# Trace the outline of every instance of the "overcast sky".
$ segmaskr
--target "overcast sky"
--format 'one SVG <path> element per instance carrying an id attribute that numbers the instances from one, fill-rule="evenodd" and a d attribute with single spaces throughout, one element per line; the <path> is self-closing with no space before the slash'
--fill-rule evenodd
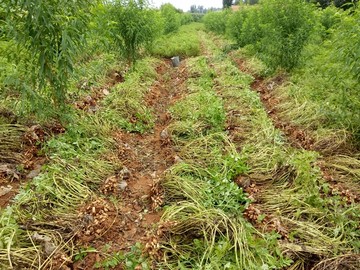
<path id="1" fill-rule="evenodd" d="M 203 6 L 207 8 L 214 7 L 221 8 L 222 6 L 222 0 L 151 0 L 149 1 L 153 3 L 153 6 L 158 7 L 165 3 L 170 3 L 176 7 L 181 9 L 186 12 L 190 10 L 190 6 L 192 5 Z"/>

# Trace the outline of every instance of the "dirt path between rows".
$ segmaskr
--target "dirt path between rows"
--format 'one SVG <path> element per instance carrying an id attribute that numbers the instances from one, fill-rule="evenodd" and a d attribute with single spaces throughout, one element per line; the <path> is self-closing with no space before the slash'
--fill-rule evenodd
<path id="1" fill-rule="evenodd" d="M 155 119 L 155 125 L 152 132 L 142 134 L 119 131 L 114 135 L 117 149 L 117 154 L 124 167 L 118 175 L 107 179 L 101 189 L 102 193 L 110 195 L 120 191 L 119 201 L 112 206 L 107 199 L 98 199 L 87 205 L 83 212 L 95 212 L 94 219 L 99 216 L 98 222 L 91 222 L 78 236 L 77 246 L 95 247 L 97 251 L 103 250 L 107 246 L 111 246 L 107 253 L 122 251 L 127 252 L 137 243 L 142 243 L 143 247 L 154 245 L 152 236 L 163 212 L 158 210 L 162 204 L 163 198 L 161 191 L 156 184 L 163 175 L 165 170 L 173 165 L 176 156 L 166 129 L 171 120 L 168 110 L 169 106 L 180 97 L 185 87 L 186 75 L 186 70 L 184 62 L 179 68 L 172 68 L 170 62 L 164 61 L 157 69 L 157 79 L 151 88 L 144 101 L 147 106 L 153 109 Z M 105 258 L 98 252 L 89 255 L 74 265 L 72 269 L 93 269 L 95 263 Z M 124 269 L 122 264 L 113 269 Z"/>

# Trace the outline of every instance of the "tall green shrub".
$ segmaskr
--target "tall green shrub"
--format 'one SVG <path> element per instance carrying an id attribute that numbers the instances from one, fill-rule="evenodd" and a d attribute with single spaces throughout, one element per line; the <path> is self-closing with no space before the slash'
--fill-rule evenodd
<path id="1" fill-rule="evenodd" d="M 323 10 L 318 10 L 318 23 L 320 26 L 319 33 L 326 33 L 325 38 L 313 38 L 303 51 L 306 58 L 304 65 L 294 73 L 292 79 L 298 87 L 297 94 L 303 98 L 303 100 L 312 102 L 317 105 L 318 110 L 316 113 L 322 116 L 324 125 L 336 128 L 345 128 L 357 136 L 358 141 L 360 142 L 360 51 L 360 41 L 359 37 L 360 27 L 358 23 L 360 18 L 358 9 L 350 12 L 337 12 L 332 7 L 329 11 Z M 324 25 L 322 17 L 326 11 L 326 20 L 331 22 Z"/>
<path id="2" fill-rule="evenodd" d="M 34 0 L 30 1 L 26 0 L 18 0 L 16 1 L 7 1 L 3 7 L 6 11 L 6 16 L 5 20 L 6 24 L 4 28 L 8 38 L 15 42 L 17 50 L 15 57 L 19 61 L 24 62 L 27 67 L 27 75 L 31 77 L 32 85 L 33 89 L 48 90 L 51 98 L 56 107 L 62 107 L 66 97 L 66 91 L 68 83 L 73 71 L 74 61 L 78 51 L 84 42 L 84 34 L 86 31 L 90 15 L 89 11 L 94 1 L 88 0 L 69 1 L 55 0 Z"/>
<path id="3" fill-rule="evenodd" d="M 263 61 L 272 69 L 279 67 L 290 70 L 296 66 L 299 62 L 302 51 L 310 36 L 313 25 L 312 10 L 311 5 L 301 0 L 268 0 L 264 2 L 260 12 L 260 20 L 262 23 L 262 30 L 263 36 L 260 41 L 256 46 Z"/>
<path id="4" fill-rule="evenodd" d="M 326 42 L 326 47 L 329 51 L 329 57 L 323 65 L 329 67 L 322 72 L 328 73 L 330 81 L 336 88 L 334 89 L 336 92 L 338 97 L 333 102 L 339 112 L 339 120 L 348 125 L 357 135 L 359 142 L 360 140 L 360 34 L 360 27 L 359 23 L 360 19 L 360 10 L 358 9 L 349 13 L 344 15 L 339 27 L 334 31 L 333 38 Z"/>
<path id="5" fill-rule="evenodd" d="M 223 6 L 224 10 L 226 8 L 232 7 L 231 6 L 233 2 L 233 0 L 223 0 Z"/>
<path id="6" fill-rule="evenodd" d="M 337 24 L 339 24 L 341 20 L 341 10 L 340 10 L 333 6 L 330 6 L 322 10 L 317 11 L 319 17 L 318 19 L 325 31 L 327 31 Z"/>
<path id="7" fill-rule="evenodd" d="M 358 1 L 359 0 L 308 0 L 308 1 L 316 3 L 323 8 L 325 8 L 331 5 L 333 5 L 337 7 L 342 7 L 340 8 L 346 9 L 350 8 L 355 5 Z"/>
<path id="8" fill-rule="evenodd" d="M 112 20 L 109 20 L 110 9 L 111 5 L 102 2 L 93 7 L 92 11 L 93 15 L 89 24 L 88 40 L 87 49 L 87 54 L 93 54 L 100 51 L 114 51 L 112 36 L 112 28 L 114 24 Z"/>
<path id="9" fill-rule="evenodd" d="M 182 16 L 180 16 L 181 20 L 181 25 L 185 25 L 190 23 L 195 21 L 194 20 L 194 19 L 191 13 L 186 12 L 186 13 L 179 14 Z"/>
<path id="10" fill-rule="evenodd" d="M 263 30 L 261 27 L 261 23 L 259 9 L 256 7 L 243 7 L 241 10 L 236 12 L 231 15 L 227 23 L 227 34 L 236 41 L 237 45 L 242 47 L 251 44 L 256 44 L 263 36 Z"/>
<path id="11" fill-rule="evenodd" d="M 228 16 L 231 12 L 229 10 L 225 10 L 220 12 L 221 11 L 210 12 L 206 13 L 203 18 L 203 21 L 207 30 L 214 32 L 218 34 L 225 34 Z"/>
<path id="12" fill-rule="evenodd" d="M 272 71 L 279 67 L 289 70 L 298 65 L 303 49 L 309 39 L 314 23 L 313 9 L 311 4 L 301 0 L 263 0 L 261 4 L 250 8 L 243 8 L 231 16 L 227 24 L 227 32 L 236 42 L 240 46 L 252 45 L 252 47 L 259 56 L 268 66 Z M 220 21 L 220 19 L 214 19 L 211 21 Z"/>
<path id="13" fill-rule="evenodd" d="M 240 41 L 243 45 L 254 44 L 252 45 L 257 45 L 262 39 L 266 33 L 264 33 L 264 29 L 263 27 L 261 9 L 257 8 L 251 8 L 248 13 L 243 24 L 241 33 L 240 34 Z"/>
<path id="14" fill-rule="evenodd" d="M 135 63 L 141 49 L 151 45 L 154 40 L 160 33 L 161 25 L 161 21 L 156 11 L 149 9 L 144 1 L 127 0 L 117 0 L 110 3 L 109 14 L 111 19 L 110 26 L 110 35 L 115 44 L 120 55 L 124 56 L 128 61 L 131 64 Z"/>
<path id="15" fill-rule="evenodd" d="M 344 72 L 349 73 L 349 77 L 356 79 L 360 84 L 360 24 L 359 26 L 360 18 L 360 10 L 357 9 L 344 18 L 339 28 L 336 32 L 334 36 L 334 43 L 332 56 L 335 60 L 343 62 L 344 68 Z"/>
<path id="16" fill-rule="evenodd" d="M 240 37 L 242 32 L 242 28 L 245 21 L 247 15 L 247 11 L 238 11 L 236 12 L 232 13 L 227 22 L 226 28 L 226 32 L 228 36 L 234 39 L 239 46 L 244 46 L 243 42 L 241 42 L 241 38 Z"/>
<path id="17" fill-rule="evenodd" d="M 173 5 L 169 4 L 164 4 L 160 7 L 161 15 L 164 21 L 164 33 L 167 34 L 169 33 L 178 31 L 179 28 L 181 24 L 181 18 L 180 14 Z"/>
<path id="18" fill-rule="evenodd" d="M 314 81 L 313 87 L 317 97 L 320 97 L 325 100 L 323 109 L 325 110 L 330 122 L 342 125 L 351 129 L 360 136 L 360 42 L 359 34 L 360 32 L 360 14 L 359 9 L 349 14 L 343 14 L 341 22 L 337 28 L 333 29 L 333 34 L 318 50 L 318 54 L 309 62 L 307 72 L 320 79 Z M 320 83 L 327 86 L 325 93 L 319 93 L 318 89 L 320 88 Z M 320 78 L 326 81 L 322 83 Z"/>

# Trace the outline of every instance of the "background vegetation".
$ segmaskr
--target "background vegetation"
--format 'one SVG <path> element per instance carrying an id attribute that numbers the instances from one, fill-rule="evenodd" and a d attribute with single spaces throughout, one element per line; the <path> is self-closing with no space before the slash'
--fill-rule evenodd
<path id="1" fill-rule="evenodd" d="M 203 20 L 207 30 L 230 37 L 236 43 L 236 47 L 244 47 L 247 53 L 255 56 L 266 64 L 267 69 L 263 70 L 264 74 L 274 74 L 276 70 L 284 70 L 290 73 L 297 87 L 290 87 L 291 95 L 295 95 L 304 101 L 309 100 L 318 105 L 308 106 L 307 111 L 316 108 L 312 113 L 318 115 L 330 126 L 340 128 L 347 128 L 354 136 L 358 137 L 359 129 L 359 104 L 358 73 L 359 53 L 357 45 L 359 41 L 356 37 L 359 30 L 357 22 L 359 15 L 359 11 L 355 4 L 348 1 L 345 11 L 330 5 L 332 3 L 321 3 L 325 10 L 300 0 L 282 1 L 267 0 L 262 2 L 258 5 L 242 5 L 239 11 L 235 12 L 226 11 L 206 14 Z M 335 6 L 340 6 L 340 2 L 335 2 Z"/>
<path id="2" fill-rule="evenodd" d="M 31 98 L 39 94 L 35 89 L 42 90 L 47 88 L 50 90 L 44 92 L 50 96 L 54 105 L 59 108 L 64 105 L 66 94 L 66 89 L 73 71 L 75 57 L 84 43 L 84 36 L 90 17 L 90 9 L 93 1 L 84 0 L 72 2 L 64 6 L 63 1 L 12 1 L 7 4 L 5 10 L 7 15 L 2 28 L 6 34 L 4 38 L 9 40 L 8 46 L 16 48 L 7 50 L 7 55 L 18 63 L 21 63 L 26 70 L 23 74 L 32 83 L 27 87 L 18 81 L 14 82 Z"/>

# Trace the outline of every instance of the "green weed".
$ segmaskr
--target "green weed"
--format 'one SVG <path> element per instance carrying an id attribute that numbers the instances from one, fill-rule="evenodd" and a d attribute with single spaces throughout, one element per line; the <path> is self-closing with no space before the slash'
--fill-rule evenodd
<path id="1" fill-rule="evenodd" d="M 178 31 L 181 25 L 181 19 L 182 15 L 178 12 L 174 6 L 169 3 L 161 5 L 160 10 L 161 17 L 163 18 L 164 24 L 163 28 L 164 34 L 167 34 Z"/>
<path id="2" fill-rule="evenodd" d="M 238 176 L 248 172 L 247 155 L 239 154 L 237 149 L 223 130 L 225 118 L 226 98 L 236 96 L 236 101 L 240 96 L 229 92 L 237 88 L 229 88 L 227 94 L 222 93 L 230 84 L 227 79 L 234 75 L 239 82 L 251 82 L 247 76 L 236 76 L 237 70 L 222 64 L 227 59 L 218 50 L 215 55 L 216 47 L 201 34 L 206 50 L 214 53 L 214 57 L 200 57 L 189 60 L 187 64 L 189 68 L 188 96 L 177 102 L 170 110 L 175 121 L 170 127 L 173 140 L 178 141 L 178 155 L 182 161 L 169 169 L 161 183 L 165 193 L 166 209 L 162 220 L 168 230 L 161 249 L 164 253 L 164 262 L 159 264 L 171 269 L 240 269 L 279 268 L 292 262 L 282 256 L 277 241 L 277 236 L 260 234 L 247 222 L 242 218 L 242 213 L 250 202 L 243 190 L 234 183 L 234 179 Z M 210 123 L 210 119 L 222 119 L 221 131 L 215 128 L 210 129 L 205 133 L 201 132 L 199 121 L 203 119 Z M 220 117 L 207 119 L 208 113 L 216 108 L 220 108 L 217 113 Z M 226 87 L 221 88 L 221 83 L 226 83 Z M 254 111 L 260 111 L 260 106 Z M 175 132 L 190 132 L 184 134 Z M 192 113 L 188 114 L 189 109 Z"/>
<path id="3" fill-rule="evenodd" d="M 180 102 L 179 102 L 171 108 L 171 113 L 174 119 L 178 121 L 187 121 L 193 123 L 200 122 L 203 129 L 206 133 L 206 130 L 219 131 L 223 129 L 225 120 L 223 107 L 220 99 L 217 98 L 214 94 L 206 92 L 198 92 L 200 93 L 195 93 L 188 96 Z"/>
<path id="4" fill-rule="evenodd" d="M 73 72 L 75 58 L 77 54 L 77 50 L 84 44 L 83 36 L 86 31 L 90 16 L 91 1 L 86 0 L 74 2 L 64 5 L 59 1 L 54 0 L 46 2 L 38 1 L 29 2 L 25 1 L 7 2 L 4 6 L 9 16 L 6 17 L 4 25 L 2 29 L 8 39 L 13 41 L 17 52 L 13 57 L 18 60 L 12 63 L 20 62 L 24 63 L 26 71 L 21 74 L 30 80 L 32 91 L 36 92 L 42 90 L 46 92 L 50 99 L 46 99 L 60 110 L 62 109 L 65 103 L 68 84 Z"/>
<path id="5" fill-rule="evenodd" d="M 97 252 L 98 251 L 94 248 L 92 247 L 88 247 L 86 248 L 80 248 L 78 252 L 74 254 L 74 260 L 75 262 L 83 260 L 88 254 L 93 252 Z"/>
<path id="6" fill-rule="evenodd" d="M 141 1 L 125 1 L 120 0 L 107 3 L 108 12 L 107 13 L 110 17 L 111 21 L 108 25 L 110 32 L 110 37 L 115 44 L 119 54 L 125 57 L 129 64 L 134 64 L 137 59 L 138 59 L 140 50 L 149 46 L 160 35 L 162 27 L 159 13 L 147 7 L 147 2 Z"/>
<path id="7" fill-rule="evenodd" d="M 216 95 L 212 89 L 215 75 L 213 70 L 207 65 L 208 60 L 204 57 L 189 59 L 189 75 L 195 78 L 189 80 L 188 85 L 190 94 L 175 104 L 170 109 L 171 115 L 175 121 L 168 127 L 174 142 L 179 143 L 182 141 L 187 141 L 195 138 L 201 135 L 209 134 L 223 130 L 225 126 L 225 112 L 223 106 L 222 100 Z"/>
<path id="8" fill-rule="evenodd" d="M 337 13 L 332 15 L 335 20 L 341 21 L 333 24 L 328 36 L 322 43 L 315 43 L 307 47 L 305 52 L 307 57 L 304 68 L 295 73 L 292 78 L 296 86 L 290 87 L 286 91 L 302 103 L 306 101 L 308 105 L 305 111 L 318 116 L 318 126 L 328 127 L 334 129 L 340 129 L 344 128 L 354 135 L 356 141 L 358 136 L 359 110 L 359 100 L 357 95 L 358 89 L 359 74 L 356 62 L 358 57 L 357 41 L 353 39 L 352 33 L 358 29 L 358 25 L 355 23 L 360 14 L 356 10 L 352 15 L 345 13 Z M 295 114 L 299 106 L 297 106 L 289 112 Z M 296 120 L 300 117 L 298 112 L 294 120 Z"/>
<path id="9" fill-rule="evenodd" d="M 222 210 L 214 208 L 207 208 L 188 202 L 184 202 L 177 206 L 172 206 L 167 209 L 162 218 L 163 222 L 173 222 L 174 225 L 169 229 L 169 238 L 167 243 L 163 243 L 166 256 L 170 257 L 174 256 L 181 260 L 177 262 L 169 261 L 165 261 L 166 265 L 171 269 L 181 266 L 184 268 L 199 269 L 258 269 L 262 267 L 272 267 L 289 264 L 289 261 L 279 258 L 276 259 L 269 254 L 260 235 L 256 236 L 256 231 L 240 217 L 226 215 Z M 185 234 L 192 235 L 192 238 L 180 237 Z"/>
<path id="10" fill-rule="evenodd" d="M 41 168 L 41 173 L 21 189 L 19 193 L 14 199 L 12 205 L 0 214 L 0 233 L 2 241 L 0 241 L 0 264 L 4 268 L 14 267 L 23 268 L 33 268 L 42 269 L 47 267 L 51 262 L 53 254 L 43 256 L 44 252 L 38 242 L 33 239 L 34 230 L 50 239 L 57 252 L 72 253 L 73 247 L 73 237 L 77 230 L 74 221 L 78 220 L 78 215 L 74 209 L 92 197 L 102 181 L 119 169 L 121 165 L 112 158 L 113 142 L 109 136 L 114 129 L 114 125 L 104 120 L 101 111 L 91 114 L 81 111 L 72 110 L 70 115 L 71 121 L 66 127 L 66 132 L 45 142 L 41 150 L 47 154 L 49 162 Z M 155 68 L 157 62 L 148 59 L 143 61 L 137 72 L 133 71 L 133 75 L 129 75 L 128 86 L 132 86 L 131 90 L 137 94 L 135 98 L 142 99 L 156 75 Z M 87 251 L 82 251 L 77 254 L 79 259 L 84 256 Z M 122 116 L 118 114 L 115 120 L 119 121 Z M 139 85 L 143 88 L 137 90 Z"/>
<path id="11" fill-rule="evenodd" d="M 122 252 L 117 252 L 110 254 L 105 254 L 106 258 L 100 262 L 98 262 L 94 265 L 95 269 L 102 268 L 107 270 L 112 269 L 120 265 L 125 268 L 130 270 L 134 270 L 140 267 L 144 270 L 151 270 L 150 265 L 146 258 L 143 257 L 141 249 L 142 249 L 141 244 L 137 243 L 131 247 L 131 251 L 126 253 Z"/>
<path id="12" fill-rule="evenodd" d="M 236 42 L 241 47 L 246 46 L 263 61 L 265 62 L 269 69 L 273 71 L 278 68 L 282 68 L 289 71 L 294 68 L 299 64 L 304 46 L 307 44 L 314 22 L 312 6 L 308 3 L 296 0 L 288 1 L 279 1 L 267 0 L 254 7 L 244 8 L 237 12 L 228 16 L 227 32 Z"/>

